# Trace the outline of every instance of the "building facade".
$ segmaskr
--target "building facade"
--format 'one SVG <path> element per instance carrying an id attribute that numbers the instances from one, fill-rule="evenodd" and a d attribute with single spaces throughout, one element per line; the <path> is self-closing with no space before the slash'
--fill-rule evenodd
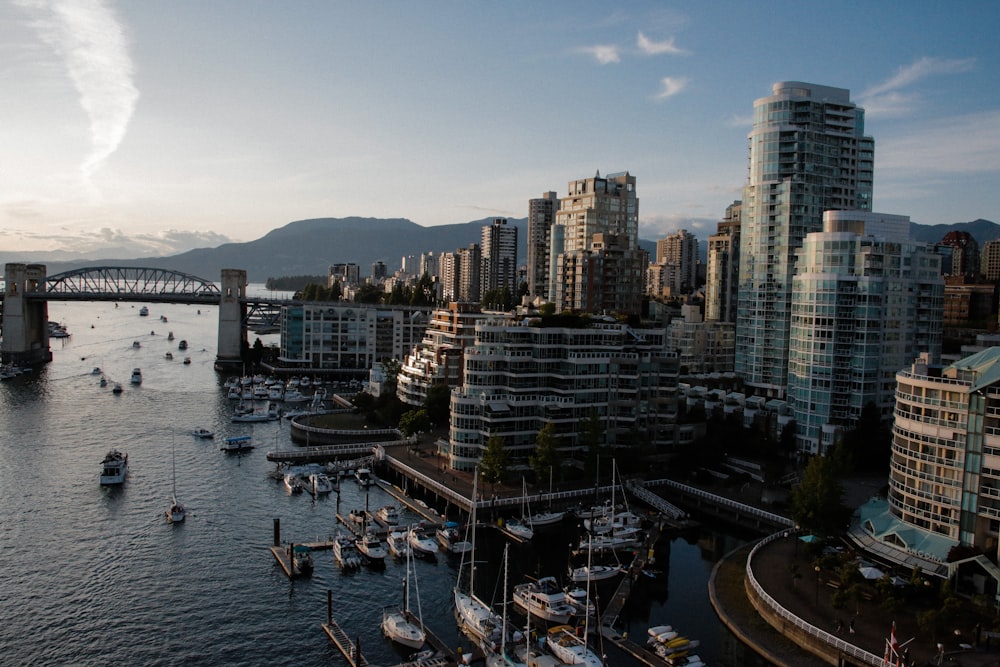
<path id="1" fill-rule="evenodd" d="M 792 280 L 787 399 L 795 415 L 797 448 L 803 454 L 826 454 L 835 443 L 840 432 L 855 427 L 866 404 L 874 403 L 885 421 L 890 420 L 895 400 L 895 374 L 919 353 L 927 353 L 934 361 L 941 357 L 944 287 L 940 272 L 941 257 L 929 245 L 908 241 L 910 218 L 862 211 L 828 211 L 824 217 L 824 231 L 808 234 L 797 252 L 797 267 Z M 869 228 L 881 233 L 878 237 L 867 233 Z"/>
<path id="2" fill-rule="evenodd" d="M 677 232 L 657 241 L 655 264 L 671 267 L 668 271 L 664 272 L 667 277 L 664 288 L 668 290 L 670 296 L 692 293 L 697 288 L 698 266 L 698 239 L 684 228 Z"/>
<path id="3" fill-rule="evenodd" d="M 527 226 L 527 271 L 528 293 L 531 298 L 548 298 L 549 293 L 551 232 L 559 206 L 559 200 L 555 191 L 547 191 L 539 198 L 529 199 L 529 206 Z"/>
<path id="4" fill-rule="evenodd" d="M 749 176 L 743 192 L 737 320 L 736 372 L 757 392 L 774 398 L 785 395 L 787 378 L 792 283 L 795 253 L 808 233 L 822 231 L 822 216 L 825 210 L 870 210 L 873 186 L 874 140 L 864 135 L 864 111 L 852 102 L 848 90 L 799 82 L 780 82 L 773 85 L 773 94 L 754 102 L 754 125 L 749 137 Z"/>
<path id="5" fill-rule="evenodd" d="M 472 469 L 482 456 L 490 437 L 501 437 L 512 463 L 526 463 L 534 448 L 538 432 L 548 424 L 553 425 L 562 450 L 582 449 L 580 427 L 595 414 L 603 423 L 605 444 L 627 448 L 646 438 L 651 447 L 663 449 L 694 438 L 698 425 L 677 425 L 677 357 L 665 350 L 663 329 L 633 329 L 621 324 L 601 320 L 582 327 L 544 326 L 542 317 L 515 324 L 497 319 L 476 323 L 474 344 L 466 349 L 464 383 L 452 392 L 450 438 L 439 446 L 453 468 Z"/>
<path id="6" fill-rule="evenodd" d="M 517 263 L 518 231 L 513 225 L 509 225 L 506 218 L 494 218 L 491 224 L 482 228 L 481 239 L 480 299 L 489 290 L 508 289 L 513 297 L 517 292 L 518 267 Z"/>
<path id="7" fill-rule="evenodd" d="M 704 321 L 698 305 L 685 305 L 681 307 L 682 317 L 673 319 L 667 327 L 667 349 L 675 351 L 678 357 L 682 376 L 709 373 L 732 373 L 734 365 L 735 343 L 735 327 L 733 323 L 713 321 Z"/>
<path id="8" fill-rule="evenodd" d="M 736 315 L 742 202 L 737 200 L 727 207 L 724 219 L 718 223 L 716 234 L 708 237 L 705 294 L 705 320 L 736 323 Z"/>

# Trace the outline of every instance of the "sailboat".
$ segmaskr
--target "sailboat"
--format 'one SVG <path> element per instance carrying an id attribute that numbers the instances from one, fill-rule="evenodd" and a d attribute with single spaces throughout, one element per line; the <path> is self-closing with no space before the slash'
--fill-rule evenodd
<path id="1" fill-rule="evenodd" d="M 415 569 L 413 569 L 411 554 L 407 550 L 406 567 L 406 574 L 404 578 L 403 601 L 402 607 L 395 605 L 383 607 L 381 628 L 386 637 L 393 641 L 414 649 L 420 649 L 426 641 L 426 633 L 423 627 Z M 417 596 L 417 623 L 413 623 L 410 619 L 409 598 L 409 578 L 412 570 L 414 580 L 414 586 Z"/>
<path id="2" fill-rule="evenodd" d="M 481 643 L 486 659 L 486 667 L 525 667 L 526 663 L 528 647 L 526 642 L 530 634 L 530 627 L 527 634 L 523 636 L 520 632 L 510 633 L 507 621 L 507 604 L 506 597 L 503 605 L 502 622 L 498 647 L 495 640 L 485 641 Z M 507 591 L 508 561 L 509 543 L 504 548 L 504 581 L 503 590 Z M 508 638 L 513 642 L 514 648 L 508 647 Z"/>
<path id="3" fill-rule="evenodd" d="M 554 524 L 562 520 L 565 516 L 565 512 L 559 511 L 552 511 L 550 506 L 547 511 L 543 511 L 533 514 L 527 519 L 527 523 L 533 528 L 538 526 Z M 553 488 L 553 470 L 551 465 L 549 471 L 549 492 L 550 504 Z"/>
<path id="4" fill-rule="evenodd" d="M 530 507 L 527 506 L 527 493 L 526 482 L 522 476 L 522 519 L 511 519 L 504 523 L 504 531 L 510 535 L 516 538 L 527 541 L 532 539 L 534 534 L 530 523 L 526 518 L 530 513 Z M 528 507 L 527 511 L 524 510 Z"/>
<path id="5" fill-rule="evenodd" d="M 172 469 L 173 474 L 172 495 L 171 504 L 165 513 L 167 522 L 173 524 L 179 523 L 184 521 L 186 517 L 186 510 L 183 504 L 178 501 L 176 497 L 176 462 L 173 441 L 172 444 Z"/>
<path id="6" fill-rule="evenodd" d="M 470 567 L 468 592 L 461 592 L 460 585 L 465 559 L 464 553 L 458 571 L 458 575 L 453 593 L 453 598 L 456 615 L 460 625 L 467 634 L 473 639 L 480 642 L 487 641 L 497 627 L 502 627 L 502 619 L 495 614 L 488 605 L 483 602 L 475 595 L 474 586 L 475 560 L 475 535 L 478 471 L 478 467 L 474 473 L 471 520 L 468 525 L 471 532 L 471 548 L 469 552 L 469 563 Z"/>
<path id="7" fill-rule="evenodd" d="M 587 640 L 590 619 L 589 615 L 585 617 L 584 628 L 582 636 L 578 635 L 573 627 L 566 625 L 559 625 L 549 629 L 545 639 L 546 648 L 561 662 L 568 665 L 584 665 L 588 667 L 603 667 L 603 660 L 588 647 Z M 588 569 L 590 566 L 590 554 L 588 554 Z"/>

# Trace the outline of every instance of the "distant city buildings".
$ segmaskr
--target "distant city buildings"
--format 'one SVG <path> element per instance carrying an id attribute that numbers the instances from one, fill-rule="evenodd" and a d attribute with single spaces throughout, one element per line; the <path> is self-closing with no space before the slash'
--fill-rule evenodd
<path id="1" fill-rule="evenodd" d="M 483 227 L 481 235 L 481 260 L 480 281 L 481 291 L 478 301 L 488 290 L 509 290 L 512 297 L 517 294 L 518 267 L 517 262 L 518 234 L 517 228 L 508 224 L 507 218 L 494 218 L 491 224 Z"/>
<path id="2" fill-rule="evenodd" d="M 650 293 L 659 296 L 676 296 L 692 293 L 697 286 L 698 270 L 698 243 L 696 237 L 683 228 L 677 232 L 657 241 L 655 264 L 664 269 L 658 271 L 660 291 Z"/>
<path id="3" fill-rule="evenodd" d="M 742 202 L 738 200 L 727 207 L 723 220 L 718 223 L 716 234 L 708 237 L 705 294 L 705 321 L 736 322 Z"/>
<path id="4" fill-rule="evenodd" d="M 951 276 L 965 276 L 972 279 L 976 278 L 980 271 L 980 255 L 978 243 L 967 231 L 950 231 L 942 238 L 941 245 L 951 249 L 951 261 L 944 269 L 945 274 Z"/>
<path id="5" fill-rule="evenodd" d="M 547 299 L 550 292 L 551 252 L 551 232 L 560 203 L 555 191 L 547 191 L 540 198 L 530 199 L 527 224 L 527 277 L 529 298 Z"/>

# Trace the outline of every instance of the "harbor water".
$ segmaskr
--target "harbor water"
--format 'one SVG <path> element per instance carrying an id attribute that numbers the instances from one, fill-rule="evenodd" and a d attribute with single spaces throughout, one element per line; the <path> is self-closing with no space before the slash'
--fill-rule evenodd
<path id="1" fill-rule="evenodd" d="M 394 648 L 379 632 L 382 606 L 401 602 L 403 564 L 389 561 L 383 570 L 340 571 L 329 551 L 316 552 L 313 576 L 290 582 L 271 556 L 273 519 L 280 519 L 283 539 L 298 542 L 326 539 L 338 531 L 335 515 L 392 501 L 380 488 L 365 492 L 346 478 L 339 493 L 314 500 L 309 494 L 289 495 L 265 457 L 266 451 L 292 447 L 288 422 L 231 423 L 233 408 L 214 365 L 218 321 L 215 307 L 151 304 L 145 317 L 133 303 L 49 303 L 49 319 L 65 324 L 71 337 L 52 340 L 53 362 L 0 385 L 0 508 L 0 663 L 7 665 L 347 665 L 320 627 L 326 618 L 327 590 L 332 591 L 334 617 L 372 664 L 391 665 L 404 661 L 409 650 Z M 722 530 L 667 537 L 660 544 L 655 572 L 628 604 L 617 626 L 640 638 L 649 625 L 670 624 L 702 644 L 696 651 L 709 665 L 750 665 L 717 619 L 708 602 L 707 581 L 714 562 L 747 538 Z M 425 623 L 451 647 L 471 645 L 457 630 L 450 602 L 459 562 L 442 553 L 435 562 L 415 562 L 420 609 Z M 509 587 L 527 575 L 565 577 L 573 526 L 566 525 L 530 544 L 510 547 Z M 479 530 L 476 585 L 480 597 L 490 600 L 502 580 L 503 537 L 496 530 Z M 112 446 L 129 454 L 129 476 L 121 488 L 102 488 L 98 482 L 101 459 Z M 171 498 L 174 465 L 178 499 L 187 506 L 187 521 L 171 526 L 163 517 Z M 239 456 L 218 449 L 224 436 L 251 434 L 256 448 Z M 605 647 L 610 666 L 638 664 L 613 647 Z M 196 439 L 190 432 L 201 427 L 216 432 L 215 440 Z M 133 368 L 142 368 L 142 385 L 128 383 Z M 111 391 L 116 381 L 124 388 L 119 395 Z M 177 348 L 182 338 L 190 344 L 184 352 Z"/>

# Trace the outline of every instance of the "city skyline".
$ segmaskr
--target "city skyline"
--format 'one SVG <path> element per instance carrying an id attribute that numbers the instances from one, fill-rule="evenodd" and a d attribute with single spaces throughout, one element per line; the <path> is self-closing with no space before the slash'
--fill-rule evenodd
<path id="1" fill-rule="evenodd" d="M 564 197 L 568 182 L 588 175 L 627 170 L 639 178 L 640 237 L 656 239 L 683 228 L 706 240 L 746 182 L 746 153 L 754 100 L 768 95 L 773 82 L 798 80 L 848 89 L 866 113 L 866 132 L 876 138 L 873 210 L 910 216 L 919 225 L 996 218 L 1000 197 L 993 185 L 1000 167 L 1000 94 L 991 83 L 1000 60 L 985 2 L 943 7 L 931 2 L 866 7 L 864 20 L 842 7 L 777 2 L 766 12 L 738 2 L 699 7 L 647 2 L 609 9 L 601 3 L 488 5 L 379 3 L 375 5 L 305 2 L 293 6 L 182 2 L 161 5 L 23 0 L 0 7 L 8 104 L 0 128 L 8 163 L 0 172 L 0 252 L 129 246 L 160 254 L 257 238 L 296 219 L 327 217 L 405 217 L 425 227 L 495 217 L 526 218 L 529 200 L 551 190 Z"/>

